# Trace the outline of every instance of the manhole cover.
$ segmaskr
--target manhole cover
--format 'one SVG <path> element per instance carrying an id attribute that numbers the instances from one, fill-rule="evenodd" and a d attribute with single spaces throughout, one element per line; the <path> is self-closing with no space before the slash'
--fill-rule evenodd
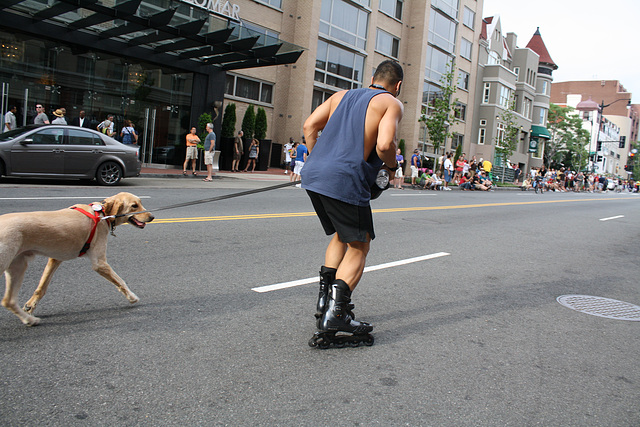
<path id="1" fill-rule="evenodd" d="M 607 298 L 601 297 L 582 295 L 564 295 L 558 297 L 557 301 L 564 306 L 583 313 L 606 318 L 613 319 L 633 321 L 640 321 L 640 306 L 629 303 Z"/>

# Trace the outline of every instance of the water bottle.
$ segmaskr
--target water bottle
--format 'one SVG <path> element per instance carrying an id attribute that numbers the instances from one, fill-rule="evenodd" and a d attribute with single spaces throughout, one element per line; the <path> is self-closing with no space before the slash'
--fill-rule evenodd
<path id="1" fill-rule="evenodd" d="M 371 189 L 371 199 L 377 199 L 383 191 L 389 188 L 390 182 L 390 177 L 388 171 L 385 169 L 380 169 L 375 180 L 375 185 Z"/>

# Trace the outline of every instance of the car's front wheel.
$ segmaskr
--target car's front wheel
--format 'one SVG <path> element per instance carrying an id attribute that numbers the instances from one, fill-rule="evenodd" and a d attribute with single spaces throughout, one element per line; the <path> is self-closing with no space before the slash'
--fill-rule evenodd
<path id="1" fill-rule="evenodd" d="M 123 175 L 122 168 L 117 163 L 113 162 L 105 162 L 99 166 L 96 175 L 97 182 L 101 185 L 109 186 L 118 184 L 117 183 L 121 180 Z"/>

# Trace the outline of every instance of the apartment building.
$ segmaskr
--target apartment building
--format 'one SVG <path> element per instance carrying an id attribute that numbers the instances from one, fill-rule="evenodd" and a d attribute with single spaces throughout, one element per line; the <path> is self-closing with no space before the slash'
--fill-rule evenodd
<path id="1" fill-rule="evenodd" d="M 496 155 L 495 148 L 504 139 L 506 126 L 503 119 L 503 113 L 511 108 L 516 126 L 520 128 L 519 141 L 515 151 L 507 160 L 505 167 L 518 165 L 522 171 L 542 165 L 545 142 L 551 137 L 546 128 L 550 98 L 552 75 L 557 66 L 551 58 L 538 28 L 525 48 L 517 47 L 517 36 L 513 33 L 504 34 L 500 17 L 497 15 L 483 19 L 480 43 L 479 66 L 475 85 L 477 91 L 472 133 L 473 137 L 469 151 L 479 159 L 489 160 L 496 166 L 503 166 L 502 158 Z"/>
<path id="2" fill-rule="evenodd" d="M 590 143 L 587 149 L 591 157 L 590 164 L 595 172 L 627 177 L 624 167 L 628 162 L 628 156 L 632 142 L 636 142 L 638 137 L 638 108 L 630 103 L 632 96 L 618 80 L 597 80 L 593 81 L 572 81 L 553 83 L 551 90 L 551 102 L 559 105 L 574 107 L 583 119 L 583 128 L 590 132 L 591 138 Z"/>
<path id="3" fill-rule="evenodd" d="M 404 68 L 405 77 L 399 98 L 405 106 L 405 114 L 399 130 L 399 139 L 404 139 L 407 154 L 420 147 L 428 156 L 434 156 L 425 127 L 418 120 L 423 112 L 428 112 L 433 98 L 441 96 L 440 79 L 453 63 L 455 70 L 458 102 L 457 111 L 460 121 L 454 128 L 455 138 L 447 143 L 448 150 L 469 142 L 465 138 L 471 134 L 472 107 L 474 103 L 479 39 L 481 27 L 482 0 L 443 0 L 421 1 L 387 0 L 277 0 L 270 1 L 238 0 L 244 25 L 280 37 L 305 48 L 305 52 L 296 63 L 282 66 L 228 72 L 224 101 L 237 103 L 237 116 L 241 118 L 249 104 L 259 105 L 266 109 L 269 120 L 268 137 L 277 143 L 283 143 L 292 137 L 298 141 L 302 135 L 302 125 L 307 116 L 319 105 L 336 91 L 368 86 L 377 64 L 387 59 L 397 60 Z M 263 102 L 255 92 L 251 100 L 238 89 L 237 82 L 248 80 L 273 89 L 273 95 L 269 102 Z"/>

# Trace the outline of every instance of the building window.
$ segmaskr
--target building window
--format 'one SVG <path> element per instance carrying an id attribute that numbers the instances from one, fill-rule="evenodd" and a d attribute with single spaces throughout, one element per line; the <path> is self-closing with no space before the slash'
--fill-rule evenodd
<path id="1" fill-rule="evenodd" d="M 443 75 L 451 70 L 451 66 L 453 59 L 451 56 L 429 45 L 427 48 L 427 62 L 425 70 L 425 77 L 435 82 L 439 82 Z"/>
<path id="2" fill-rule="evenodd" d="M 535 158 L 542 158 L 544 153 L 544 149 L 545 141 L 542 139 L 538 139 L 537 149 L 535 153 L 532 153 L 532 157 Z"/>
<path id="3" fill-rule="evenodd" d="M 544 80 L 542 82 L 542 94 L 547 95 L 548 89 L 548 81 Z"/>
<path id="4" fill-rule="evenodd" d="M 455 49 L 456 23 L 444 15 L 432 8 L 430 12 L 429 37 L 428 41 L 433 44 L 450 53 L 454 53 Z"/>
<path id="5" fill-rule="evenodd" d="M 399 53 L 399 39 L 384 31 L 380 29 L 377 29 L 376 42 L 376 50 L 381 53 L 385 55 L 397 58 Z"/>
<path id="6" fill-rule="evenodd" d="M 442 99 L 443 97 L 442 88 L 427 82 L 424 82 L 423 89 L 422 104 L 423 114 L 430 115 L 430 111 L 433 107 L 436 99 Z"/>
<path id="7" fill-rule="evenodd" d="M 496 140 L 496 144 L 497 146 L 501 146 L 504 141 L 505 133 L 505 125 L 502 123 L 498 123 L 497 125 Z"/>
<path id="8" fill-rule="evenodd" d="M 532 104 L 532 100 L 526 97 L 524 98 L 523 107 L 523 116 L 528 119 L 530 119 L 532 111 L 531 110 Z"/>
<path id="9" fill-rule="evenodd" d="M 480 128 L 479 131 L 478 140 L 478 144 L 480 145 L 484 145 L 485 143 L 486 128 Z"/>
<path id="10" fill-rule="evenodd" d="M 390 16 L 400 20 L 402 19 L 403 0 L 380 0 L 379 6 L 379 10 L 385 13 Z"/>
<path id="11" fill-rule="evenodd" d="M 539 109 L 538 124 L 540 124 L 538 125 L 545 126 L 546 110 L 542 108 Z"/>
<path id="12" fill-rule="evenodd" d="M 457 87 L 464 90 L 468 90 L 469 86 L 469 77 L 470 77 L 469 73 L 465 72 L 466 71 L 459 70 L 458 75 Z"/>
<path id="13" fill-rule="evenodd" d="M 471 41 L 469 41 L 463 37 L 462 39 L 461 37 L 460 51 L 460 55 L 464 58 L 470 60 L 471 60 L 472 52 L 472 47 L 473 45 Z"/>
<path id="14" fill-rule="evenodd" d="M 516 82 L 519 78 L 520 67 L 519 69 L 519 67 L 514 67 L 514 70 L 513 70 L 516 76 Z"/>
<path id="15" fill-rule="evenodd" d="M 487 122 L 487 120 L 485 119 L 481 119 L 479 122 L 480 126 L 486 126 Z"/>
<path id="16" fill-rule="evenodd" d="M 315 81 L 343 89 L 360 88 L 362 84 L 365 57 L 356 53 L 325 42 L 318 39 L 318 45 L 316 62 Z"/>
<path id="17" fill-rule="evenodd" d="M 490 93 L 490 83 L 484 83 L 483 97 L 483 101 L 482 101 L 484 104 L 489 103 Z"/>
<path id="18" fill-rule="evenodd" d="M 334 92 L 323 90 L 317 89 L 319 88 L 314 88 L 312 98 L 312 111 L 313 111 L 330 97 Z"/>
<path id="19" fill-rule="evenodd" d="M 490 51 L 489 54 L 488 61 L 488 65 L 499 65 L 500 63 L 500 58 L 497 52 L 493 51 Z"/>
<path id="20" fill-rule="evenodd" d="M 474 30 L 475 12 L 465 6 L 464 8 L 463 17 L 463 24 L 468 27 Z"/>
<path id="21" fill-rule="evenodd" d="M 515 94 L 513 96 L 513 107 L 515 112 L 518 113 L 519 111 L 519 95 Z"/>
<path id="22" fill-rule="evenodd" d="M 368 26 L 368 12 L 342 0 L 323 0 L 322 5 L 319 32 L 327 36 L 332 37 L 354 47 L 361 49 L 365 49 Z"/>
<path id="23" fill-rule="evenodd" d="M 282 0 L 255 0 L 260 3 L 264 3 L 276 8 L 281 9 L 282 4 Z"/>
<path id="24" fill-rule="evenodd" d="M 432 0 L 431 3 L 432 6 L 437 8 L 452 18 L 457 19 L 458 11 L 458 4 L 459 0 Z"/>
<path id="25" fill-rule="evenodd" d="M 462 121 L 465 121 L 466 117 L 466 105 L 459 102 L 455 104 L 454 111 L 454 116 L 458 119 Z"/>
<path id="26" fill-rule="evenodd" d="M 505 86 L 501 86 L 499 105 L 506 109 L 509 108 L 509 102 L 511 97 L 511 93 L 510 89 Z"/>
<path id="27" fill-rule="evenodd" d="M 273 85 L 268 83 L 227 74 L 225 89 L 225 94 L 237 97 L 269 104 L 272 104 Z"/>
<path id="28" fill-rule="evenodd" d="M 463 146 L 464 135 L 458 134 L 454 134 L 452 138 L 451 147 L 452 150 L 454 150 L 459 146 Z"/>

